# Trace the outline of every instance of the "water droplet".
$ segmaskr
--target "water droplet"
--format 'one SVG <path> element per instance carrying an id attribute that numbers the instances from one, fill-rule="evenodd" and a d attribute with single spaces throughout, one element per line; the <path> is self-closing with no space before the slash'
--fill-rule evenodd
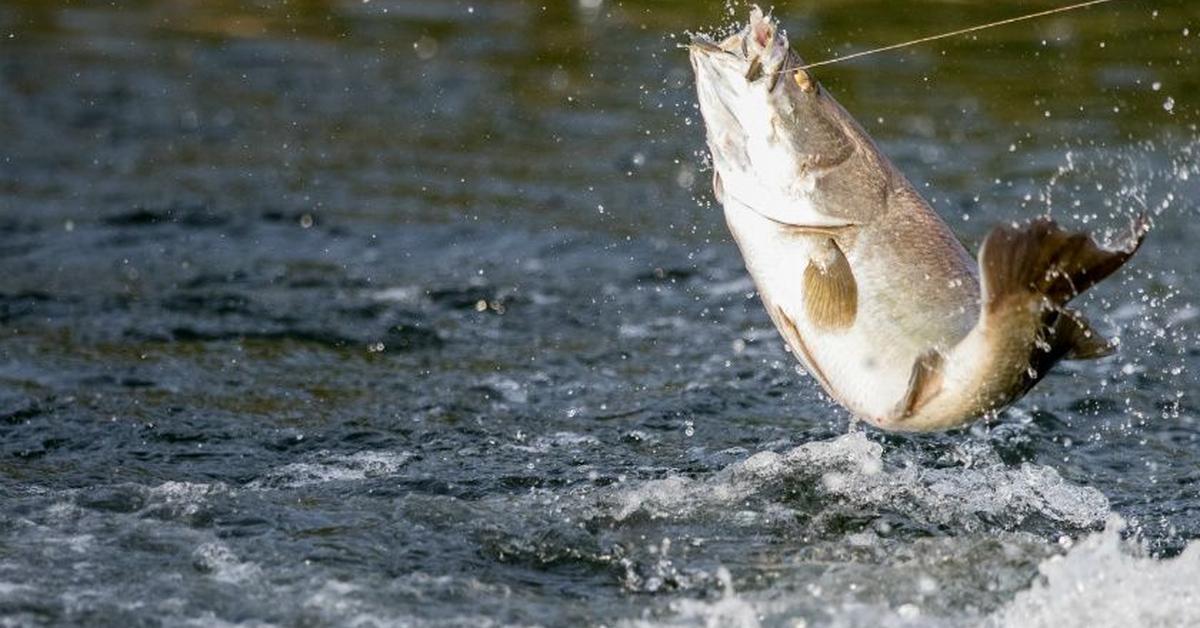
<path id="1" fill-rule="evenodd" d="M 438 49 L 438 44 L 437 40 L 429 36 L 423 36 L 414 43 L 413 47 L 418 57 L 422 60 L 429 60 L 436 56 Z"/>
<path id="2" fill-rule="evenodd" d="M 676 177 L 676 182 L 679 187 L 685 189 L 690 189 L 695 185 L 696 179 L 696 175 L 689 166 L 683 165 L 680 169 Z"/>

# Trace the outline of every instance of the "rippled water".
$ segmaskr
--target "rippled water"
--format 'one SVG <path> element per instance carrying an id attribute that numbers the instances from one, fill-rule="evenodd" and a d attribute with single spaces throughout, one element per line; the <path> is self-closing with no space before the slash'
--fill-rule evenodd
<path id="1" fill-rule="evenodd" d="M 706 189 L 702 136 L 680 38 L 686 29 L 721 28 L 733 19 L 720 2 L 317 0 L 93 3 L 0 0 L 0 581 L 0 623 L 7 625 L 607 625 L 611 626 L 1188 625 L 1200 623 L 1200 425 L 1196 423 L 1198 181 L 1199 9 L 1188 1 L 1123 3 L 824 69 L 820 75 L 973 248 L 992 224 L 1050 212 L 1071 225 L 1113 233 L 1141 210 L 1157 224 L 1139 257 L 1084 304 L 1097 326 L 1123 343 L 1117 358 L 1063 365 L 995 424 L 938 436 L 895 436 L 853 427 L 794 366 L 762 310 Z M 798 47 L 812 59 L 1011 15 L 1051 4 L 848 1 L 776 6 Z"/>

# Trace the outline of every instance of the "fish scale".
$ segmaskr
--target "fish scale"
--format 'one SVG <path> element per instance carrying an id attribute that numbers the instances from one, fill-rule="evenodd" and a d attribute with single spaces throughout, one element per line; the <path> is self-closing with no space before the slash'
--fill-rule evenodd
<path id="1" fill-rule="evenodd" d="M 1069 234 L 1047 219 L 1017 229 L 997 228 L 987 238 L 976 263 L 940 217 L 845 109 L 809 74 L 776 22 L 755 6 L 743 30 L 719 43 L 699 37 L 690 52 L 715 171 L 714 189 L 749 272 L 772 319 L 795 355 L 833 398 L 858 417 L 886 430 L 931 431 L 963 426 L 1020 398 L 1061 359 L 1090 359 L 1105 356 L 1107 344 L 1067 302 L 1122 266 L 1136 252 L 1147 230 L 1142 222 L 1122 249 L 1103 249 L 1085 234 Z"/>

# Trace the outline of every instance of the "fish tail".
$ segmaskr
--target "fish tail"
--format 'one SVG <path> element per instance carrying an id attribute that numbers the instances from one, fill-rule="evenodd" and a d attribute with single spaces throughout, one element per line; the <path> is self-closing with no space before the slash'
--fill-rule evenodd
<path id="1" fill-rule="evenodd" d="M 1062 350 L 1053 352 L 1069 359 L 1092 359 L 1111 354 L 1112 346 L 1092 329 L 1083 316 L 1065 307 L 1068 302 L 1115 272 L 1136 253 L 1148 231 L 1148 222 L 1143 215 L 1134 222 L 1132 235 L 1122 248 L 1113 249 L 1100 246 L 1086 233 L 1066 231 L 1049 218 L 1040 218 L 1022 227 L 999 226 L 991 231 L 985 240 L 979 255 L 985 313 L 996 313 L 1021 301 L 1043 303 L 1044 339 Z"/>

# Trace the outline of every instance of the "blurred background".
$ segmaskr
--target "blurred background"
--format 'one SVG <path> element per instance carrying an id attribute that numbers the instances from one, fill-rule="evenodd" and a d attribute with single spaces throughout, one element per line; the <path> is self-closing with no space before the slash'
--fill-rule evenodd
<path id="1" fill-rule="evenodd" d="M 759 305 L 710 195 L 703 133 L 684 50 L 689 31 L 726 32 L 747 14 L 743 4 L 676 0 L 361 0 L 64 2 L 0 0 L 0 612 L 10 624 L 519 624 L 952 625 L 1080 616 L 1080 610 L 1045 604 L 1086 574 L 1111 574 L 1082 608 L 1122 599 L 1132 612 L 1184 617 L 1171 587 L 1195 560 L 1140 588 L 1116 576 L 1149 572 L 1200 535 L 1195 413 L 1197 181 L 1200 6 L 1187 0 L 1129 0 L 822 68 L 815 73 L 920 188 L 972 251 L 992 224 L 1045 214 L 1111 236 L 1140 211 L 1155 216 L 1156 229 L 1130 268 L 1082 304 L 1102 331 L 1123 341 L 1118 358 L 1064 366 L 992 427 L 922 438 L 859 432 L 793 364 Z M 796 48 L 810 61 L 1057 6 L 1050 2 L 828 0 L 774 4 Z M 1091 555 L 1071 549 L 1117 514 L 1151 557 L 1132 567 L 1114 523 Z M 1078 571 L 1057 581 L 1045 561 L 1062 553 Z"/>
<path id="2" fill-rule="evenodd" d="M 691 201 L 708 186 L 696 153 L 703 145 L 684 53 L 676 48 L 690 30 L 719 30 L 732 24 L 731 10 L 719 2 L 462 2 L 362 1 L 70 3 L 5 0 L 2 6 L 4 202 L 49 219 L 85 219 L 134 205 L 210 204 L 234 213 L 264 209 L 334 215 L 345 221 L 411 223 L 474 221 L 607 230 L 622 234 L 721 237 L 719 212 Z M 1127 143 L 1189 133 L 1196 107 L 1187 97 L 1200 77 L 1189 65 L 1192 37 L 1184 33 L 1196 13 L 1190 3 L 1121 1 L 1116 6 L 1079 11 L 828 67 L 820 77 L 915 179 L 938 189 L 940 208 L 1013 205 L 1012 188 L 1041 186 L 1070 146 Z M 927 2 L 896 9 L 891 2 L 844 1 L 779 4 L 793 43 L 812 60 L 1054 6 L 1046 2 Z"/>

